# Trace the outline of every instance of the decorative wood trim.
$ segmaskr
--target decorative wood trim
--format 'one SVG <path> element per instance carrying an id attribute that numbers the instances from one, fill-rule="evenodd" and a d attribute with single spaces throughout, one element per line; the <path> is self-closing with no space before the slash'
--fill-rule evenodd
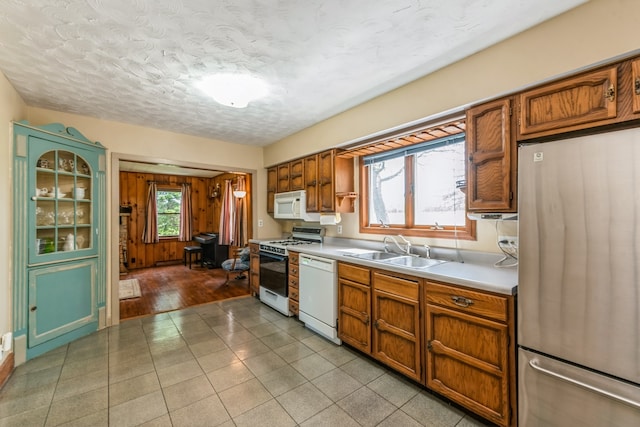
<path id="1" fill-rule="evenodd" d="M 2 388 L 10 376 L 13 372 L 14 368 L 14 353 L 10 352 L 4 359 L 0 367 L 0 389 Z"/>

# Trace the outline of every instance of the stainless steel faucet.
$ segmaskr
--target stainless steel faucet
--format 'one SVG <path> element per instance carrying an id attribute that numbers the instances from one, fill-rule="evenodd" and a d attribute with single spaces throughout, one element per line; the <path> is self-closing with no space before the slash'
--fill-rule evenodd
<path id="1" fill-rule="evenodd" d="M 383 240 L 384 248 L 385 252 L 389 252 L 387 244 L 387 240 L 391 240 L 398 249 L 402 252 L 408 254 L 412 254 L 410 253 L 411 247 L 411 243 L 405 238 L 401 235 L 397 236 L 406 244 L 406 248 L 403 248 L 393 236 L 388 235 L 386 236 L 385 236 Z"/>
<path id="2" fill-rule="evenodd" d="M 432 258 L 431 257 L 431 248 L 428 244 L 424 244 L 425 253 L 425 257 L 428 259 Z"/>

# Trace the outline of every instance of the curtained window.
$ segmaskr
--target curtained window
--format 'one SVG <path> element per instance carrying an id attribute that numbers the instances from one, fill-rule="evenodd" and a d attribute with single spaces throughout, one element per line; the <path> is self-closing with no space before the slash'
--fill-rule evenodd
<path id="1" fill-rule="evenodd" d="M 153 243 L 159 243 L 159 238 L 157 224 L 157 209 L 156 200 L 157 186 L 155 182 L 150 182 L 149 184 L 146 207 L 146 219 L 142 238 L 143 242 L 148 244 Z"/>
<path id="2" fill-rule="evenodd" d="M 181 202 L 179 224 L 180 229 L 179 234 L 179 241 L 191 241 L 193 232 L 192 229 L 192 214 L 191 191 L 190 185 L 183 183 L 181 186 Z"/>

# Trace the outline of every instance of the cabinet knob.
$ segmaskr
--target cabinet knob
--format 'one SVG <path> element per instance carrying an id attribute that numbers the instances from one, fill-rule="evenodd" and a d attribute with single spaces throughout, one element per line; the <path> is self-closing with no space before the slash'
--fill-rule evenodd
<path id="1" fill-rule="evenodd" d="M 31 312 L 35 312 L 37 310 L 37 306 L 32 306 L 30 309 Z"/>
<path id="2" fill-rule="evenodd" d="M 36 196 L 32 196 L 31 199 L 32 201 L 36 201 L 37 199 L 37 197 Z"/>
<path id="3" fill-rule="evenodd" d="M 613 102 L 615 99 L 615 88 L 613 84 L 612 83 L 605 93 L 605 100 L 606 98 L 609 102 Z"/>
<path id="4" fill-rule="evenodd" d="M 635 79 L 634 86 L 635 93 L 636 95 L 640 95 L 640 77 Z"/>

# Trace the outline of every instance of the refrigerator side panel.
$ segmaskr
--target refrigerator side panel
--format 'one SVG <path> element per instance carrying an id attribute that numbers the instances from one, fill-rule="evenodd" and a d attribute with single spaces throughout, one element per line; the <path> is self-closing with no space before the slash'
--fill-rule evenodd
<path id="1" fill-rule="evenodd" d="M 520 345 L 640 384 L 640 130 L 633 129 L 554 142 L 524 146 L 519 149 L 519 234 L 518 339 Z"/>
<path id="2" fill-rule="evenodd" d="M 564 427 L 569 426 L 592 427 L 627 427 L 640 425 L 640 388 L 593 373 L 537 354 L 519 349 L 519 427 Z"/>

